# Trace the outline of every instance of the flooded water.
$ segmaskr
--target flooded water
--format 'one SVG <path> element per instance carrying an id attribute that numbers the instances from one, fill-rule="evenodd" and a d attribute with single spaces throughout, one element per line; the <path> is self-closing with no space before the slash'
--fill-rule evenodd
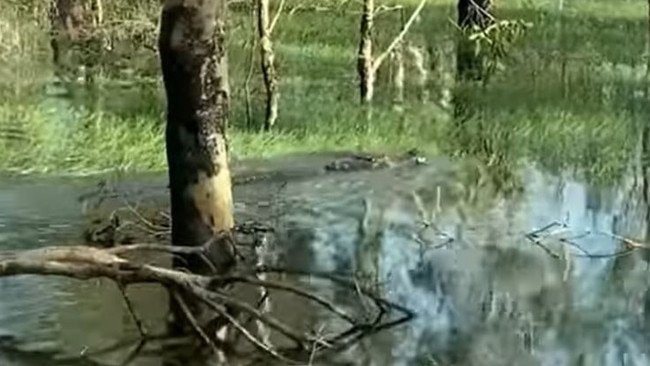
<path id="1" fill-rule="evenodd" d="M 647 239 L 648 223 L 647 181 L 631 172 L 628 180 L 616 186 L 592 186 L 567 174 L 551 175 L 524 163 L 513 174 L 523 188 L 505 193 L 494 184 L 493 169 L 471 161 L 432 160 L 428 165 L 368 172 L 313 174 L 332 155 L 263 162 L 240 163 L 239 170 L 285 172 L 270 180 L 262 180 L 236 187 L 238 217 L 266 218 L 278 229 L 278 240 L 266 255 L 267 263 L 305 269 L 369 275 L 379 280 L 378 291 L 385 297 L 414 311 L 415 320 L 366 339 L 338 357 L 345 365 L 650 365 L 647 312 L 650 306 L 647 254 L 642 249 L 615 255 L 625 249 L 616 234 L 642 243 Z M 18 277 L 0 280 L 0 365 L 120 365 L 132 348 L 98 355 L 94 352 L 121 340 L 138 337 L 118 291 L 110 282 L 33 277 Z M 0 183 L 0 248 L 22 249 L 51 244 L 77 243 L 81 240 L 82 206 L 77 197 L 94 186 L 97 181 L 62 179 L 43 181 L 4 177 Z M 337 330 L 323 312 L 279 296 L 271 301 L 274 314 L 290 323 L 300 324 L 325 333 Z M 129 293 L 150 329 L 159 329 L 167 311 L 166 294 L 155 286 L 133 288 Z M 119 186 L 164 196 L 164 177 L 127 177 L 114 182 Z M 355 299 L 330 285 L 300 280 L 348 309 Z M 131 365 L 164 365 L 162 354 L 151 350 L 133 361 Z M 556 222 L 560 223 L 540 232 L 533 240 L 526 235 Z M 422 221 L 432 224 L 423 229 Z"/>

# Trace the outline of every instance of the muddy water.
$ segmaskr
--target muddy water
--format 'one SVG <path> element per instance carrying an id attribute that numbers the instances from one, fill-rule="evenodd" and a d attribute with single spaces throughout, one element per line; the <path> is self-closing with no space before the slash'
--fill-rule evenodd
<path id="1" fill-rule="evenodd" d="M 494 170 L 470 161 L 454 162 L 438 159 L 423 167 L 322 175 L 314 168 L 323 166 L 333 156 L 315 155 L 271 162 L 239 162 L 238 172 L 276 172 L 267 178 L 236 187 L 238 217 L 268 219 L 278 230 L 278 241 L 264 256 L 268 263 L 315 270 L 361 273 L 380 282 L 378 292 L 416 312 L 414 321 L 365 340 L 341 356 L 345 364 L 364 365 L 649 365 L 646 309 L 650 307 L 646 256 L 641 250 L 622 256 L 608 256 L 623 249 L 613 233 L 641 241 L 646 240 L 648 205 L 644 200 L 645 180 L 632 177 L 615 187 L 595 187 L 569 177 L 548 175 L 529 165 L 522 165 L 510 179 L 517 179 L 521 190 L 502 191 Z M 120 365 L 133 347 L 96 355 L 96 351 L 121 340 L 136 337 L 135 329 L 116 289 L 109 282 L 25 277 L 0 280 L 0 365 Z M 48 243 L 75 243 L 80 237 L 82 203 L 76 199 L 80 193 L 91 190 L 96 181 L 63 179 L 44 182 L 6 178 L 0 184 L 0 248 L 33 248 Z M 321 311 L 279 296 L 270 303 L 278 318 L 327 333 L 336 327 Z M 165 293 L 154 287 L 140 287 L 129 291 L 149 329 L 158 330 L 167 311 Z M 118 178 L 111 181 L 123 191 L 165 199 L 164 176 Z M 358 307 L 354 297 L 327 284 L 308 283 L 345 307 Z M 134 361 L 131 365 L 162 365 L 165 356 L 153 348 Z M 526 234 L 555 221 L 565 223 L 540 233 L 539 245 L 526 238 Z M 423 230 L 422 220 L 436 224 Z"/>

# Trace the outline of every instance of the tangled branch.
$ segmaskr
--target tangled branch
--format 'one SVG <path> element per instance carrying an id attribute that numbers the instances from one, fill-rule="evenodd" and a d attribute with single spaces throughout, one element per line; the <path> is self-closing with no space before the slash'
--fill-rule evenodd
<path id="1" fill-rule="evenodd" d="M 140 264 L 127 259 L 126 255 L 141 251 L 151 251 L 175 255 L 190 255 L 205 256 L 210 242 L 202 247 L 179 247 L 155 244 L 135 244 L 102 249 L 86 246 L 56 246 L 26 251 L 0 253 L 0 277 L 23 275 L 37 275 L 60 276 L 83 280 L 103 277 L 115 282 L 123 295 L 130 313 L 143 339 L 148 337 L 128 298 L 125 290 L 128 285 L 139 283 L 156 283 L 165 287 L 179 306 L 197 338 L 217 352 L 219 341 L 198 323 L 186 301 L 195 301 L 202 304 L 224 319 L 224 323 L 230 326 L 258 349 L 274 358 L 287 362 L 291 361 L 286 354 L 308 354 L 315 349 L 338 350 L 361 338 L 412 319 L 414 315 L 407 309 L 378 297 L 371 292 L 361 289 L 362 294 L 372 300 L 379 311 L 377 316 L 369 322 L 360 320 L 338 308 L 335 304 L 318 295 L 288 284 L 256 278 L 255 273 L 280 273 L 298 276 L 313 276 L 328 280 L 337 285 L 353 289 L 358 286 L 344 276 L 262 266 L 255 267 L 252 273 L 236 273 L 231 275 L 205 276 L 149 264 Z M 241 284 L 292 293 L 317 305 L 350 325 L 345 331 L 327 338 L 315 336 L 294 329 L 280 320 L 227 293 L 232 284 Z M 241 314 L 266 325 L 294 343 L 294 347 L 284 350 L 277 349 L 261 340 L 242 325 L 238 318 Z M 392 310 L 403 314 L 395 320 L 383 321 Z"/>

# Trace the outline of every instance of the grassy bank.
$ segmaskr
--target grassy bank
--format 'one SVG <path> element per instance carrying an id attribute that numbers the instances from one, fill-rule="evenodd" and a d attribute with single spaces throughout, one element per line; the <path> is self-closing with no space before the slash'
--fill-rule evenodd
<path id="1" fill-rule="evenodd" d="M 452 0 L 432 0 L 408 37 L 418 48 L 442 55 L 440 59 L 427 58 L 427 64 L 444 63 L 432 72 L 427 88 L 432 98 L 426 104 L 417 101 L 411 66 L 407 65 L 406 105 L 402 114 L 392 108 L 391 65 L 386 63 L 378 75 L 377 96 L 371 124 L 357 106 L 355 62 L 359 10 L 353 1 L 322 1 L 323 11 L 288 11 L 302 2 L 289 1 L 275 32 L 278 71 L 282 80 L 279 128 L 268 134 L 258 132 L 263 112 L 261 79 L 258 70 L 257 52 L 253 52 L 253 73 L 248 83 L 252 30 L 247 9 L 234 9 L 231 14 L 230 63 L 232 98 L 231 137 L 234 156 L 238 158 L 282 155 L 288 153 L 327 150 L 356 150 L 401 151 L 415 146 L 430 153 L 482 155 L 488 162 L 495 157 L 519 162 L 523 157 L 551 170 L 572 169 L 596 180 L 611 181 L 621 176 L 634 148 L 633 144 L 648 116 L 642 93 L 646 86 L 644 53 L 647 34 L 644 3 L 622 0 L 573 1 L 560 13 L 555 2 L 534 3 L 523 1 L 497 5 L 499 18 L 525 19 L 534 25 L 510 53 L 503 70 L 488 87 L 474 92 L 477 114 L 462 126 L 452 123 L 437 101 L 449 85 L 442 83 L 444 74 L 453 73 L 453 65 L 440 60 L 453 59 L 453 48 L 446 47 L 453 38 L 455 10 Z M 21 8 L 10 3 L 0 5 L 0 105 L 0 171 L 52 173 L 85 173 L 117 169 L 133 171 L 163 170 L 165 166 L 163 131 L 164 96 L 161 91 L 155 53 L 143 47 L 126 47 L 105 57 L 106 74 L 102 76 L 99 90 L 90 91 L 81 86 L 67 88 L 65 95 L 52 91 L 52 67 L 42 4 L 28 4 Z M 108 29 L 115 40 L 128 40 L 137 31 L 146 33 L 144 43 L 154 41 L 158 1 L 146 1 L 135 5 L 119 1 L 107 3 L 106 19 L 115 19 L 118 25 Z M 389 43 L 400 27 L 398 13 L 385 13 L 377 20 L 376 37 L 379 50 Z M 250 119 L 246 110 L 246 84 L 250 85 L 252 107 Z M 400 3 L 411 9 L 418 1 L 404 0 L 384 4 Z"/>

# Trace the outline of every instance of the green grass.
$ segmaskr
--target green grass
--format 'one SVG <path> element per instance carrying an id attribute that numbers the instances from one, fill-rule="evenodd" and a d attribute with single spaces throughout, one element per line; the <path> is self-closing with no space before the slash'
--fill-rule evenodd
<path id="1" fill-rule="evenodd" d="M 644 57 L 647 28 L 644 3 L 626 0 L 570 1 L 560 15 L 556 1 L 534 2 L 523 0 L 498 5 L 498 17 L 530 20 L 535 25 L 514 48 L 502 71 L 487 88 L 471 90 L 476 115 L 462 126 L 455 125 L 434 103 L 417 103 L 415 87 L 407 81 L 405 113 L 392 110 L 388 63 L 379 71 L 373 121 L 369 125 L 358 105 L 355 66 L 359 9 L 354 1 L 332 0 L 318 3 L 331 7 L 331 11 L 284 13 L 274 33 L 281 90 L 280 118 L 276 130 L 269 134 L 258 132 L 263 115 L 262 87 L 255 50 L 251 83 L 253 126 L 246 121 L 244 84 L 249 67 L 248 62 L 251 32 L 248 12 L 232 11 L 229 43 L 232 107 L 230 135 L 234 158 L 279 156 L 287 153 L 341 150 L 403 151 L 414 146 L 431 153 L 482 155 L 488 162 L 494 155 L 515 163 L 525 159 L 553 172 L 569 168 L 591 180 L 614 183 L 623 173 L 641 124 L 650 115 L 638 92 L 646 87 Z M 0 171 L 83 174 L 111 170 L 148 171 L 165 169 L 163 120 L 164 104 L 155 54 L 122 41 L 120 51 L 107 57 L 101 92 L 94 94 L 83 88 L 72 88 L 70 97 L 53 96 L 50 89 L 52 71 L 43 8 L 38 1 L 21 8 L 10 2 L 0 4 L 0 154 Z M 454 35 L 455 2 L 447 0 L 432 0 L 409 35 L 409 40 L 426 49 L 435 50 Z M 155 21 L 159 10 L 157 1 L 137 3 L 118 1 L 107 4 L 106 17 L 120 24 L 109 30 L 112 38 L 123 40 L 140 31 L 150 32 L 147 39 L 155 41 Z M 386 13 L 376 20 L 376 47 L 379 53 L 399 30 L 398 13 Z M 433 97 L 439 90 L 441 81 L 433 77 L 428 86 Z M 379 2 L 388 5 L 399 3 L 413 9 L 418 0 Z M 288 0 L 286 9 L 305 2 Z"/>
<path id="2" fill-rule="evenodd" d="M 128 118 L 71 109 L 64 111 L 43 106 L 18 106 L 14 104 L 0 104 L 0 121 L 10 121 L 21 128 L 11 128 L 0 124 L 0 150 L 4 152 L 0 157 L 0 167 L 6 171 L 22 173 L 68 173 L 87 174 L 111 170 L 134 171 L 149 171 L 164 170 L 166 166 L 164 151 L 164 129 L 159 120 L 150 115 L 135 116 Z M 400 124 L 395 124 L 393 120 L 398 117 L 394 111 L 377 114 L 375 122 L 369 126 L 361 119 L 351 118 L 344 120 L 339 117 L 357 115 L 354 110 L 342 111 L 325 107 L 319 112 L 321 124 L 305 124 L 304 128 L 286 129 L 271 133 L 253 132 L 233 126 L 230 133 L 233 157 L 237 159 L 251 157 L 271 157 L 293 152 L 305 152 L 345 150 L 392 151 L 398 152 L 416 146 L 427 145 L 428 152 L 435 152 L 435 146 L 429 143 L 435 139 L 419 132 L 422 124 L 415 120 L 405 120 Z M 64 116 L 73 122 L 74 126 L 67 126 L 63 123 L 56 125 L 51 122 Z"/>

